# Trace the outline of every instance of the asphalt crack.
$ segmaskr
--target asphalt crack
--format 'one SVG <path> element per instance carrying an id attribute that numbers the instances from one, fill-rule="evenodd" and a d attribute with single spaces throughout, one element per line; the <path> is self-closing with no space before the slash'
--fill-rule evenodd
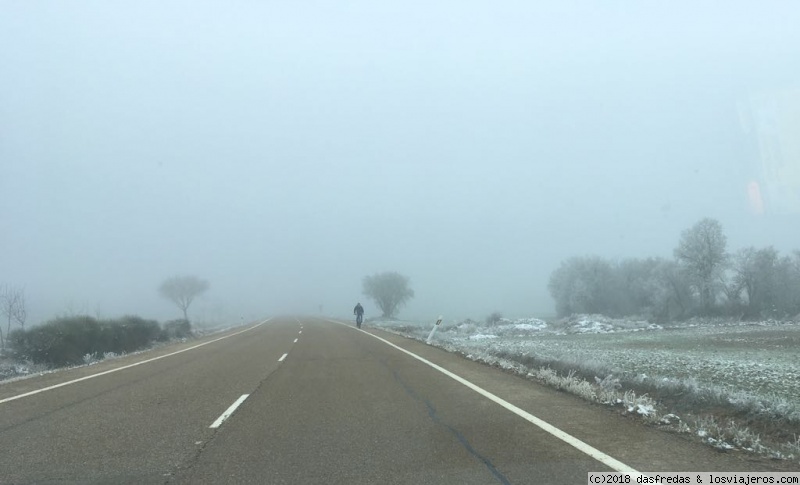
<path id="1" fill-rule="evenodd" d="M 396 370 L 389 367 L 386 361 L 382 360 L 383 365 L 387 367 L 392 373 L 394 378 L 412 399 L 425 405 L 429 416 L 432 421 L 445 429 L 454 436 L 466 451 L 478 460 L 483 463 L 489 472 L 496 478 L 498 482 L 507 485 L 511 485 L 511 482 L 497 469 L 489 458 L 481 454 L 458 429 L 446 422 L 438 413 L 434 405 L 428 400 L 418 395 L 399 375 Z"/>

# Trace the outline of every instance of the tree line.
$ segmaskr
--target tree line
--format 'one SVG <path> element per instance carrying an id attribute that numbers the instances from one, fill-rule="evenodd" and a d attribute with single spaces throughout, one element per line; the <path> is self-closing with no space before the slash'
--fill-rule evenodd
<path id="1" fill-rule="evenodd" d="M 682 232 L 672 259 L 658 257 L 613 261 L 597 256 L 574 257 L 564 261 L 550 276 L 548 288 L 555 301 L 558 315 L 564 316 L 576 313 L 598 313 L 614 317 L 639 316 L 658 321 L 681 320 L 696 316 L 728 316 L 746 319 L 785 318 L 800 314 L 800 250 L 784 256 L 771 246 L 763 248 L 747 247 L 730 254 L 727 249 L 727 240 L 719 221 L 706 217 Z"/>

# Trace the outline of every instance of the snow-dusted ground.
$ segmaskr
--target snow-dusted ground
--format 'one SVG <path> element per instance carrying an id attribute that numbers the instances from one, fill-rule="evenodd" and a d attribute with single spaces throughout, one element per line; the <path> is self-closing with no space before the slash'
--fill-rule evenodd
<path id="1" fill-rule="evenodd" d="M 535 357 L 537 361 L 549 361 L 588 366 L 599 371 L 619 377 L 694 381 L 699 386 L 714 386 L 732 393 L 743 393 L 790 400 L 800 399 L 800 323 L 770 321 L 741 323 L 721 321 L 692 321 L 676 326 L 667 327 L 633 319 L 613 319 L 597 315 L 578 315 L 550 324 L 540 319 L 530 318 L 513 320 L 503 319 L 494 324 L 472 321 L 444 324 L 436 331 L 432 344 L 462 352 L 481 360 L 499 356 L 512 360 L 516 357 Z M 421 339 L 426 339 L 433 324 L 392 321 L 376 321 L 369 324 Z"/>

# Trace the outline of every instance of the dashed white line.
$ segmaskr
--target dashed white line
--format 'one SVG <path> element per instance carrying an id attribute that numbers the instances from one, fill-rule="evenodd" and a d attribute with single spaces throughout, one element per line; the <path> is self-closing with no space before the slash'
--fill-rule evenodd
<path id="1" fill-rule="evenodd" d="M 218 341 L 249 331 L 262 325 L 269 321 L 271 318 L 265 320 L 254 326 L 238 332 L 228 335 L 172 353 L 149 359 L 139 362 L 101 372 L 51 386 L 14 396 L 0 400 L 1 404 L 66 386 L 90 379 L 130 368 L 182 353 L 205 346 Z"/>
<path id="2" fill-rule="evenodd" d="M 215 421 L 211 424 L 210 428 L 217 428 L 229 417 L 230 417 L 241 404 L 243 402 L 249 397 L 249 394 L 244 394 L 239 398 Z"/>
<path id="3" fill-rule="evenodd" d="M 279 359 L 278 362 L 280 362 L 284 361 L 287 356 L 288 356 L 288 353 L 284 353 Z"/>
<path id="4" fill-rule="evenodd" d="M 296 337 L 294 340 L 294 343 L 297 343 L 298 341 L 298 340 Z"/>
<path id="5" fill-rule="evenodd" d="M 404 353 L 442 373 L 503 407 L 509 411 L 519 416 L 548 433 L 572 446 L 582 452 L 618 472 L 639 473 L 638 471 L 552 425 L 471 382 L 424 358 L 369 332 L 362 330 L 354 329 L 372 337 Z M 352 328 L 352 326 L 344 323 L 332 320 L 327 321 Z"/>

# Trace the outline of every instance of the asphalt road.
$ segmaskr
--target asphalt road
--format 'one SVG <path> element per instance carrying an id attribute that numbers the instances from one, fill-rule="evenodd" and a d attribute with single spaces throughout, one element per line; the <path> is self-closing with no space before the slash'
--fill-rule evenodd
<path id="1" fill-rule="evenodd" d="M 788 465 L 733 453 L 722 454 L 685 438 L 649 428 L 634 420 L 498 370 L 414 341 L 366 328 L 362 331 L 327 319 L 286 317 L 274 319 L 221 334 L 120 359 L 0 385 L 0 483 L 124 483 L 393 484 L 584 484 L 589 471 L 606 471 L 620 467 L 646 471 L 784 471 Z M 238 401 L 227 420 L 220 419 Z"/>

